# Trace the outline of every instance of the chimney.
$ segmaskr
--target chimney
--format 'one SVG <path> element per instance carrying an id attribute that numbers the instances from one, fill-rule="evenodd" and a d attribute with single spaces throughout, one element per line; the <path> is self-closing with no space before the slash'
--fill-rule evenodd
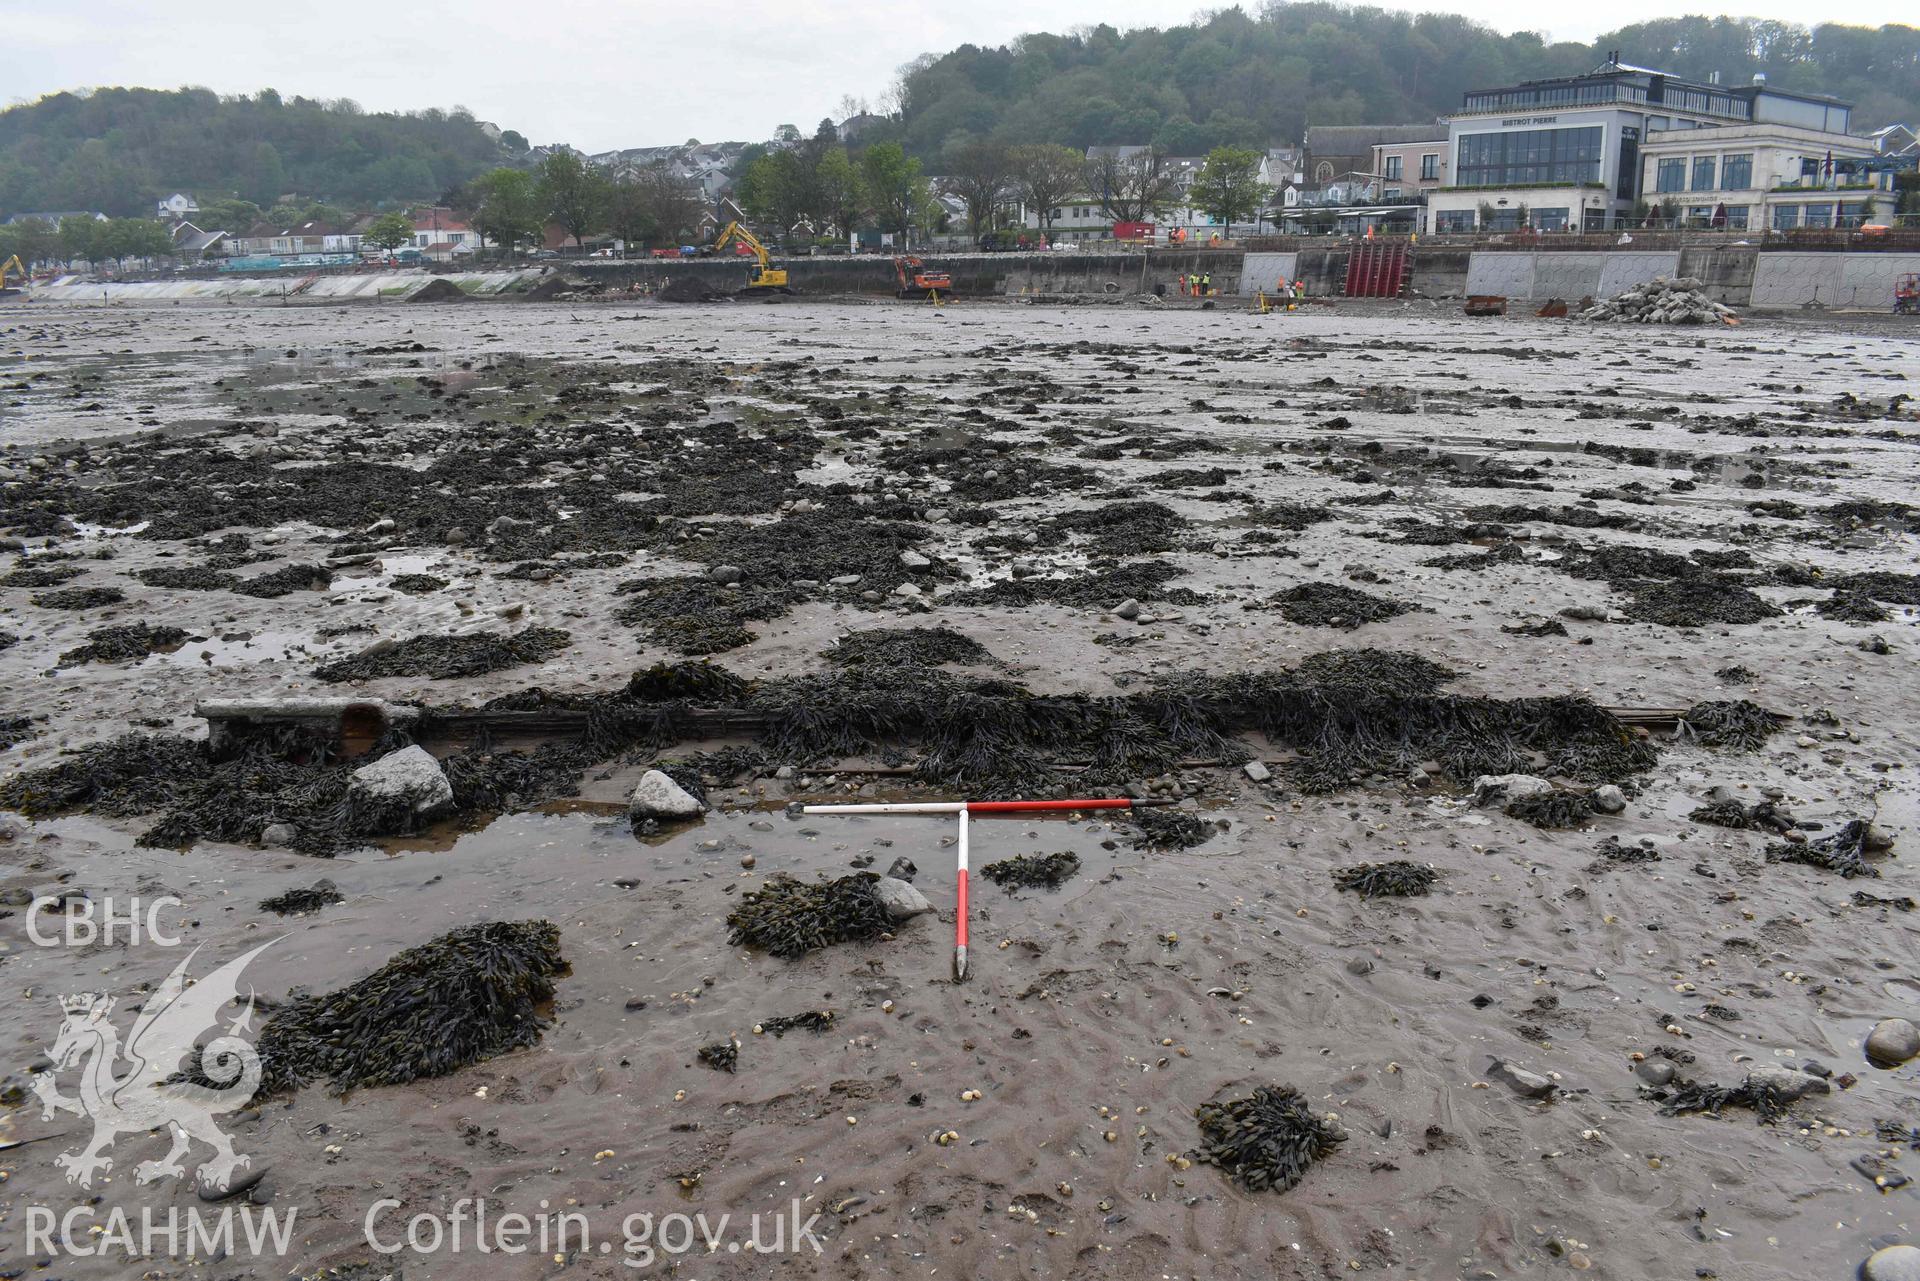
<path id="1" fill-rule="evenodd" d="M 1721 73 L 1717 70 L 1710 72 L 1709 83 L 1713 85 L 1719 85 L 1721 82 Z"/>

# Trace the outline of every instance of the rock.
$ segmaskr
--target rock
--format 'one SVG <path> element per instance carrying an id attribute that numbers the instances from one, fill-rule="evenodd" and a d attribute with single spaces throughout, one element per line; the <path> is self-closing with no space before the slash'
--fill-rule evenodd
<path id="1" fill-rule="evenodd" d="M 1627 798 L 1622 789 L 1615 785 L 1607 784 L 1594 789 L 1590 796 L 1591 801 L 1598 812 L 1606 814 L 1619 814 L 1626 808 Z"/>
<path id="2" fill-rule="evenodd" d="M 900 856 L 895 859 L 887 871 L 887 876 L 902 881 L 911 883 L 917 874 L 917 866 L 909 859 L 904 856 Z"/>
<path id="3" fill-rule="evenodd" d="M 464 527 L 450 527 L 442 536 L 443 542 L 449 546 L 463 546 L 469 541 L 470 535 Z"/>
<path id="4" fill-rule="evenodd" d="M 286 848 L 298 837 L 298 830 L 293 824 L 281 822 L 267 825 L 261 832 L 259 840 L 262 845 L 272 848 Z"/>
<path id="5" fill-rule="evenodd" d="M 917 915 L 934 911 L 932 905 L 924 895 L 906 881 L 890 876 L 881 876 L 875 880 L 875 891 L 888 914 L 896 922 L 905 920 Z"/>
<path id="6" fill-rule="evenodd" d="M 1115 616 L 1125 620 L 1132 620 L 1138 617 L 1142 610 L 1139 600 L 1128 598 L 1113 610 Z"/>
<path id="7" fill-rule="evenodd" d="M 753 869 L 757 863 L 757 857 L 751 853 L 742 855 L 739 861 L 742 868 L 749 870 Z"/>
<path id="8" fill-rule="evenodd" d="M 35 899 L 32 891 L 23 887 L 14 887 L 0 891 L 0 906 L 13 907 L 22 907 L 31 905 Z"/>
<path id="9" fill-rule="evenodd" d="M 827 581 L 830 585 L 843 587 L 857 585 L 863 577 L 859 574 L 846 574 L 833 577 Z"/>
<path id="10" fill-rule="evenodd" d="M 795 770 L 793 766 L 789 765 L 781 765 L 775 772 L 775 778 L 778 780 L 790 780 L 795 777 Z"/>
<path id="11" fill-rule="evenodd" d="M 1547 780 L 1532 774 L 1485 775 L 1475 778 L 1473 802 L 1478 807 L 1503 806 L 1518 798 L 1552 791 L 1554 786 Z"/>
<path id="12" fill-rule="evenodd" d="M 1748 1083 L 1769 1088 L 1785 1101 L 1793 1101 L 1811 1093 L 1828 1094 L 1832 1090 L 1825 1080 L 1800 1070 L 1779 1065 L 1762 1065 L 1749 1070 L 1747 1078 Z"/>
<path id="13" fill-rule="evenodd" d="M 1878 1250 L 1861 1264 L 1860 1275 L 1863 1281 L 1920 1281 L 1920 1248 L 1907 1244 L 1896 1244 Z"/>
<path id="14" fill-rule="evenodd" d="M 416 816 L 431 813 L 451 805 L 454 798 L 453 788 L 439 762 L 421 746 L 414 745 L 388 755 L 375 762 L 354 771 L 350 777 L 348 793 L 350 802 L 384 807 L 406 802 Z"/>
<path id="15" fill-rule="evenodd" d="M 706 577 L 711 581 L 722 584 L 729 584 L 736 583 L 742 580 L 745 572 L 742 568 L 732 565 L 722 564 L 711 567 L 707 572 Z"/>
<path id="16" fill-rule="evenodd" d="M 633 820 L 656 819 L 679 820 L 697 817 L 705 812 L 706 806 L 663 772 L 651 769 L 641 778 L 630 798 L 628 816 Z"/>
<path id="17" fill-rule="evenodd" d="M 1509 1086 L 1515 1093 L 1527 1098 L 1543 1098 L 1551 1095 L 1556 1087 L 1551 1079 L 1521 1068 L 1505 1060 L 1495 1059 L 1488 1071 L 1488 1076 Z"/>
<path id="18" fill-rule="evenodd" d="M 1876 1024 L 1866 1039 L 1864 1047 L 1869 1060 L 1878 1066 L 1889 1067 L 1897 1066 L 1920 1055 L 1920 1028 L 1905 1018 L 1891 1018 Z"/>
<path id="19" fill-rule="evenodd" d="M 900 584 L 893 589 L 893 595 L 908 598 L 913 598 L 922 595 L 922 589 L 918 584 L 908 582 Z"/>
<path id="20" fill-rule="evenodd" d="M 1607 609 L 1603 606 L 1591 605 L 1573 605 L 1558 611 L 1562 617 L 1580 621 L 1606 622 L 1609 616 Z"/>
<path id="21" fill-rule="evenodd" d="M 928 557 L 916 551 L 910 549 L 904 551 L 899 555 L 902 566 L 910 570 L 920 570 L 929 568 L 932 563 Z"/>
<path id="22" fill-rule="evenodd" d="M 1259 783 L 1268 781 L 1271 777 L 1271 771 L 1265 764 L 1258 760 L 1253 760 L 1245 763 L 1243 767 L 1244 772 L 1250 780 Z"/>
<path id="23" fill-rule="evenodd" d="M 1637 1065 L 1635 1072 L 1641 1080 L 1656 1087 L 1665 1087 L 1672 1082 L 1676 1074 L 1676 1069 L 1673 1063 L 1663 1058 L 1650 1058 Z"/>

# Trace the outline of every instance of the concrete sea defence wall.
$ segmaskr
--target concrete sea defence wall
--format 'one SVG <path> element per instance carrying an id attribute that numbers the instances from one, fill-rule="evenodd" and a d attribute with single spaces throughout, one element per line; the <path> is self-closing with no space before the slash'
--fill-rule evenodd
<path id="1" fill-rule="evenodd" d="M 1713 300 L 1737 307 L 1891 309 L 1895 278 L 1920 271 L 1920 252 L 1773 251 L 1745 245 L 1650 249 L 1470 249 L 1454 245 L 1415 245 L 1407 285 L 1408 295 L 1435 298 L 1494 293 L 1519 301 L 1605 299 L 1662 275 L 1696 277 Z M 1331 239 L 1290 250 L 1073 251 L 925 256 L 925 265 L 949 270 L 959 296 L 981 298 L 1124 296 L 1153 293 L 1176 298 L 1182 275 L 1210 273 L 1216 295 L 1245 297 L 1277 289 L 1282 279 L 1303 281 L 1309 295 L 1342 295 L 1351 246 Z M 449 273 L 351 273 L 307 278 L 230 276 L 99 283 L 68 277 L 33 289 L 36 300 L 80 302 L 203 302 L 250 299 L 403 301 L 441 280 L 474 297 L 523 294 L 559 277 L 614 289 L 637 285 L 650 291 L 691 278 L 711 292 L 730 293 L 745 285 L 752 268 L 751 258 L 711 258 L 576 262 L 508 271 Z M 893 295 L 898 282 L 888 255 L 838 255 L 784 259 L 794 289 L 807 296 Z"/>

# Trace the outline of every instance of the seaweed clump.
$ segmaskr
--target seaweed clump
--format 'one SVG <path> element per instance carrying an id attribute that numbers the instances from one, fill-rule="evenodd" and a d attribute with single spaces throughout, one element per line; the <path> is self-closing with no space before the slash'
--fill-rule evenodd
<path id="1" fill-rule="evenodd" d="M 890 931 L 893 923 L 875 888 L 878 878 L 869 873 L 855 873 L 825 882 L 804 883 L 787 876 L 772 877 L 762 889 L 748 892 L 727 918 L 730 944 L 757 947 L 783 959 L 794 959 L 810 951 L 843 942 L 873 940 Z"/>
<path id="2" fill-rule="evenodd" d="M 1347 629 L 1413 612 L 1416 607 L 1365 593 L 1339 584 L 1319 583 L 1301 583 L 1274 596 L 1272 601 L 1288 621 L 1303 626 L 1323 626 Z"/>
<path id="3" fill-rule="evenodd" d="M 1727 798 L 1712 801 L 1693 810 L 1688 816 L 1689 821 L 1740 830 L 1768 830 L 1783 834 L 1795 826 L 1794 820 L 1772 800 L 1764 799 L 1748 806 L 1735 799 Z"/>
<path id="4" fill-rule="evenodd" d="M 1194 815 L 1183 811 L 1154 809 L 1129 811 L 1129 821 L 1139 829 L 1131 843 L 1135 849 L 1165 851 L 1189 848 L 1203 843 L 1213 835 L 1212 827 Z"/>
<path id="5" fill-rule="evenodd" d="M 36 594 L 29 598 L 32 604 L 41 608 L 73 610 L 86 610 L 121 603 L 125 600 L 125 593 L 119 588 L 95 586 L 66 588 Z"/>
<path id="6" fill-rule="evenodd" d="M 446 1074 L 482 1060 L 536 1043 L 546 1023 L 540 1011 L 554 998 L 554 979 L 569 969 L 559 949 L 559 929 L 548 921 L 484 922 L 454 930 L 400 953 L 366 977 L 327 995 L 300 995 L 268 1017 L 256 1044 L 262 1063 L 262 1093 L 272 1093 L 325 1079 L 340 1094 L 365 1085 L 394 1085 Z"/>
<path id="7" fill-rule="evenodd" d="M 1734 582 L 1702 577 L 1689 577 L 1666 582 L 1637 584 L 1623 612 L 1629 619 L 1674 628 L 1694 628 L 1717 624 L 1747 624 L 1777 616 L 1782 612 L 1750 590 Z"/>
<path id="8" fill-rule="evenodd" d="M 1059 852 L 1043 856 L 1023 855 L 990 863 L 982 868 L 982 875 L 1009 892 L 1022 887 L 1042 886 L 1056 888 L 1075 875 L 1081 867 L 1079 858 L 1070 852 Z"/>
<path id="9" fill-rule="evenodd" d="M 830 1030 L 835 1020 L 835 1013 L 831 1010 L 805 1011 L 797 1015 L 777 1016 L 762 1019 L 756 1025 L 756 1031 L 782 1038 L 787 1031 L 798 1029 L 820 1034 Z"/>
<path id="10" fill-rule="evenodd" d="M 1770 844 L 1766 852 L 1767 862 L 1797 863 L 1835 872 L 1847 879 L 1858 877 L 1880 878 L 1880 870 L 1865 860 L 1869 827 L 1865 821 L 1856 819 L 1845 823 L 1839 831 L 1821 839 L 1802 843 L 1780 842 Z"/>
<path id="11" fill-rule="evenodd" d="M 1196 1159 L 1221 1169 L 1249 1191 L 1286 1191 L 1297 1185 L 1314 1163 L 1331 1155 L 1347 1136 L 1334 1123 L 1312 1114 L 1299 1090 L 1286 1086 L 1258 1086 L 1250 1097 L 1202 1104 L 1195 1112 L 1203 1140 Z"/>
<path id="12" fill-rule="evenodd" d="M 1726 747 L 1744 751 L 1756 750 L 1765 744 L 1777 728 L 1775 719 L 1766 709 L 1748 700 L 1698 702 L 1681 716 L 1681 730 L 1703 746 Z"/>
<path id="13" fill-rule="evenodd" d="M 1355 892 L 1366 898 L 1385 896 L 1402 897 L 1429 895 L 1438 874 L 1431 866 L 1404 860 L 1394 860 L 1381 863 L 1363 863 L 1334 870 L 1333 879 L 1337 889 Z"/>
<path id="14" fill-rule="evenodd" d="M 418 636 L 320 666 L 313 674 L 325 682 L 365 681 L 385 677 L 423 677 L 445 679 L 484 674 L 523 664 L 543 662 L 571 645 L 571 634 L 559 628 L 531 627 L 515 634 L 479 633 L 449 636 Z"/>
<path id="15" fill-rule="evenodd" d="M 1762 1123 L 1771 1124 L 1787 1114 L 1790 1100 L 1770 1084 L 1750 1078 L 1733 1087 L 1693 1082 L 1680 1085 L 1665 1102 L 1661 1110 L 1663 1115 L 1670 1116 L 1703 1112 L 1717 1117 L 1726 1107 L 1742 1107 L 1754 1110 Z"/>
<path id="16" fill-rule="evenodd" d="M 704 1065 L 712 1069 L 729 1073 L 735 1072 L 737 1067 L 739 1046 L 737 1042 L 731 1040 L 713 1044 L 700 1048 L 697 1054 L 698 1060 Z"/>
<path id="17" fill-rule="evenodd" d="M 177 649 L 188 640 L 188 632 L 176 627 L 140 623 L 114 625 L 89 631 L 87 644 L 61 654 L 58 661 L 62 665 L 76 665 L 91 662 L 116 662 L 142 659 L 153 653 Z"/>
<path id="18" fill-rule="evenodd" d="M 936 666 L 946 663 L 975 664 L 990 661 L 992 655 L 977 641 L 944 627 L 891 629 L 881 628 L 850 632 L 825 654 L 831 662 L 843 666 L 868 664 L 898 666 Z"/>
<path id="19" fill-rule="evenodd" d="M 281 894 L 261 901 L 261 909 L 281 915 L 302 915 L 318 911 L 331 905 L 345 900 L 331 880 L 323 878 L 311 886 L 287 891 Z"/>
<path id="20" fill-rule="evenodd" d="M 1581 825 L 1596 812 L 1591 798 L 1583 794 L 1558 791 L 1548 791 L 1515 798 L 1505 806 L 1506 813 L 1542 828 L 1572 828 Z"/>

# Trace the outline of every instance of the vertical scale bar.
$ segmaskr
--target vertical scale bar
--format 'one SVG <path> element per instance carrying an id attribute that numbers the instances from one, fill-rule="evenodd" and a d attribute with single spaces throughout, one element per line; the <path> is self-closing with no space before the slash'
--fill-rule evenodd
<path id="1" fill-rule="evenodd" d="M 956 981 L 964 981 L 967 975 L 968 925 L 968 875 L 969 869 L 968 832 L 969 814 L 964 806 L 958 813 L 956 938 L 954 957 L 954 975 Z"/>

